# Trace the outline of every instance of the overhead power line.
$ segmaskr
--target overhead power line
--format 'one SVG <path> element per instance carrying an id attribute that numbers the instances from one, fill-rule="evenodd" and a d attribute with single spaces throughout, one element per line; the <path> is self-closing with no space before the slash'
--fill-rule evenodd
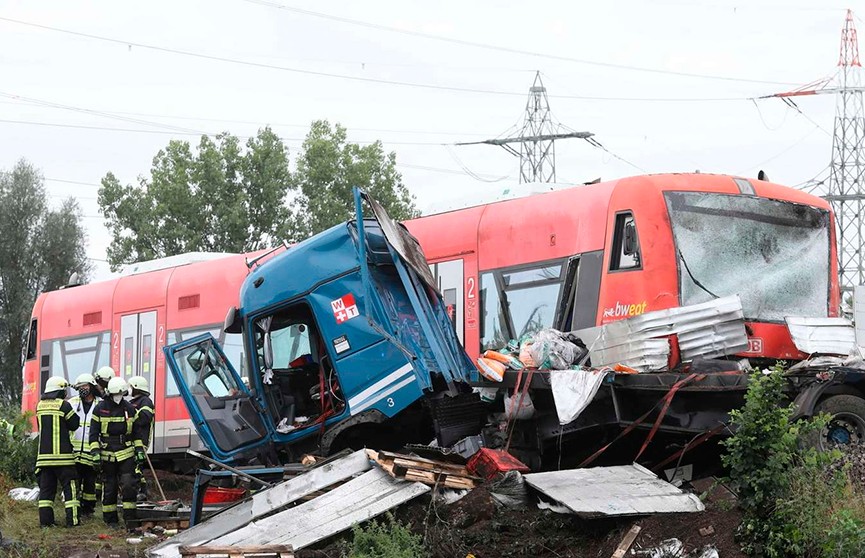
<path id="1" fill-rule="evenodd" d="M 65 29 L 4 17 L 0 17 L 1 21 L 84 38 L 188 57 L 251 67 L 289 72 L 299 74 L 377 84 L 463 93 L 523 97 L 521 92 L 455 86 L 392 80 L 311 70 L 208 54 L 192 51 L 108 37 Z M 749 100 L 748 97 L 673 98 L 587 96 L 575 95 L 559 95 L 555 98 L 566 99 L 604 101 L 644 102 L 723 102 Z"/>
<path id="2" fill-rule="evenodd" d="M 379 31 L 383 31 L 465 46 L 508 53 L 614 69 L 676 76 L 682 77 L 762 84 L 783 85 L 795 85 L 794 83 L 705 74 L 646 67 L 585 59 L 526 50 L 477 42 L 398 28 L 324 13 L 281 4 L 268 0 L 242 0 L 249 3 L 275 8 L 299 14 L 367 28 Z"/>

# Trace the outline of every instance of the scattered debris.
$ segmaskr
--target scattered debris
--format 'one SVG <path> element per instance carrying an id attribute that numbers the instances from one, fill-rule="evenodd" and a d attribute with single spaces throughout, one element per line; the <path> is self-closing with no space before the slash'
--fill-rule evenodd
<path id="1" fill-rule="evenodd" d="M 561 425 L 567 424 L 575 420 L 593 400 L 607 374 L 607 371 L 586 369 L 579 369 L 575 370 L 555 370 L 550 372 L 551 389 L 558 418 Z"/>
<path id="2" fill-rule="evenodd" d="M 34 501 L 38 500 L 39 491 L 39 487 L 29 488 L 21 487 L 19 488 L 14 488 L 9 490 L 8 494 L 13 500 L 26 501 Z"/>
<path id="3" fill-rule="evenodd" d="M 698 529 L 701 536 L 710 536 L 714 534 L 715 530 L 713 526 L 709 524 L 709 526 L 702 528 Z"/>
<path id="4" fill-rule="evenodd" d="M 509 453 L 503 450 L 496 449 L 482 448 L 468 461 L 467 466 L 468 471 L 476 475 L 485 479 L 490 480 L 499 474 L 511 471 L 518 471 L 524 473 L 530 471 L 529 467 L 514 457 Z"/>
<path id="5" fill-rule="evenodd" d="M 528 493 L 523 476 L 519 471 L 513 470 L 505 473 L 502 477 L 491 482 L 487 485 L 492 499 L 499 505 L 510 508 L 518 508 L 525 507 L 528 501 Z"/>
<path id="6" fill-rule="evenodd" d="M 650 471 L 637 464 L 620 466 L 567 470 L 529 474 L 524 476 L 527 483 L 547 497 L 566 506 L 572 513 L 585 517 L 641 515 L 645 514 L 704 511 L 705 507 L 696 495 L 687 493 L 660 479 Z"/>
<path id="7" fill-rule="evenodd" d="M 655 547 L 634 552 L 634 556 L 639 556 L 647 558 L 683 558 L 683 544 L 681 540 L 675 538 L 663 540 Z"/>
<path id="8" fill-rule="evenodd" d="M 361 450 L 313 469 L 258 493 L 149 550 L 149 555 L 156 558 L 179 558 L 181 547 L 201 545 L 234 546 L 253 540 L 260 544 L 289 544 L 295 549 L 303 548 L 348 529 L 353 525 L 372 518 L 429 491 L 429 487 L 422 483 L 397 480 L 381 469 L 372 467 L 365 451 Z M 307 501 L 303 498 L 338 484 L 333 489 Z"/>
<path id="9" fill-rule="evenodd" d="M 150 555 L 156 557 L 177 557 L 179 545 L 199 545 L 207 543 L 216 538 L 232 532 L 249 524 L 255 520 L 285 508 L 307 496 L 370 470 L 372 466 L 364 450 L 360 450 L 346 456 L 304 473 L 277 485 L 270 489 L 261 491 L 239 503 L 214 515 L 205 521 L 150 549 Z"/>
<path id="10" fill-rule="evenodd" d="M 419 482 L 432 486 L 442 486 L 457 489 L 471 489 L 478 485 L 479 479 L 470 475 L 466 467 L 419 457 L 380 451 L 367 450 L 368 456 L 393 478 Z"/>
<path id="11" fill-rule="evenodd" d="M 641 530 L 641 526 L 634 524 L 625 535 L 610 558 L 623 558 L 627 552 L 631 547 L 639 534 Z"/>

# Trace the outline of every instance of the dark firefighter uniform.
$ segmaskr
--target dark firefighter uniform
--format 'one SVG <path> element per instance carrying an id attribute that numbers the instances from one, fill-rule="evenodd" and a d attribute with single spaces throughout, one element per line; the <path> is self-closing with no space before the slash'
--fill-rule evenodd
<path id="1" fill-rule="evenodd" d="M 66 516 L 66 527 L 79 525 L 78 510 L 79 505 L 74 481 L 76 477 L 75 460 L 70 435 L 79 427 L 79 418 L 69 403 L 54 391 L 45 394 L 36 407 L 36 418 L 39 430 L 39 444 L 36 465 L 36 472 L 39 478 L 39 499 L 38 504 L 40 525 L 44 527 L 54 525 L 54 501 L 58 484 L 62 486 Z"/>
<path id="2" fill-rule="evenodd" d="M 132 398 L 130 402 L 136 410 L 136 420 L 140 430 L 141 438 L 135 440 L 134 444 L 137 450 L 136 455 L 136 465 L 135 472 L 137 481 L 138 500 L 146 500 L 147 488 L 147 482 L 142 473 L 143 462 L 138 456 L 142 456 L 146 451 L 149 444 L 154 416 L 154 405 L 149 395 L 141 394 Z"/>
<path id="3" fill-rule="evenodd" d="M 140 445 L 141 433 L 135 420 L 137 412 L 128 401 L 122 399 L 116 404 L 109 394 L 108 395 L 98 403 L 93 414 L 89 436 L 91 452 L 96 460 L 97 468 L 101 466 L 103 490 L 102 508 L 104 521 L 109 524 L 118 524 L 117 502 L 119 490 L 122 503 L 124 521 L 136 519 L 135 455 L 136 451 L 135 446 Z"/>

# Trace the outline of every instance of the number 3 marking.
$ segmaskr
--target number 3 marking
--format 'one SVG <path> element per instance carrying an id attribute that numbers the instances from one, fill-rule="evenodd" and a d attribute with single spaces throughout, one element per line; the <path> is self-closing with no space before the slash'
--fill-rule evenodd
<path id="1" fill-rule="evenodd" d="M 387 403 L 388 407 L 394 407 L 395 405 L 394 399 L 389 397 L 387 400 Z"/>

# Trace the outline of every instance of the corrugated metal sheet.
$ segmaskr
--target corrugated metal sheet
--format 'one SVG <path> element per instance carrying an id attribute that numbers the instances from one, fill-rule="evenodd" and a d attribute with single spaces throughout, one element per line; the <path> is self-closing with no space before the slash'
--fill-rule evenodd
<path id="1" fill-rule="evenodd" d="M 621 363 L 641 371 L 657 371 L 666 367 L 670 349 L 668 340 L 656 338 L 677 335 L 681 352 L 684 360 L 691 360 L 698 356 L 716 357 L 732 354 L 746 350 L 748 345 L 741 302 L 736 295 L 699 304 L 652 312 L 600 326 L 574 332 L 581 337 L 589 348 L 593 367 Z"/>
<path id="2" fill-rule="evenodd" d="M 348 529 L 353 525 L 377 516 L 430 490 L 429 486 L 419 483 L 395 479 L 379 468 L 374 468 L 360 476 L 312 500 L 251 523 L 240 529 L 209 541 L 214 545 L 238 545 L 248 540 L 260 545 L 275 544 L 291 544 L 295 550 L 303 548 Z"/>
<path id="3" fill-rule="evenodd" d="M 844 355 L 850 354 L 856 344 L 855 332 L 851 321 L 845 318 L 820 318 L 786 317 L 785 320 L 795 346 L 801 351 L 809 354 L 820 353 Z"/>
<path id="4" fill-rule="evenodd" d="M 684 492 L 660 478 L 637 463 L 625 466 L 602 467 L 529 474 L 524 476 L 526 482 L 541 493 L 567 507 L 572 513 L 585 517 L 624 516 L 663 513 L 698 512 L 706 509 L 696 495 Z"/>

